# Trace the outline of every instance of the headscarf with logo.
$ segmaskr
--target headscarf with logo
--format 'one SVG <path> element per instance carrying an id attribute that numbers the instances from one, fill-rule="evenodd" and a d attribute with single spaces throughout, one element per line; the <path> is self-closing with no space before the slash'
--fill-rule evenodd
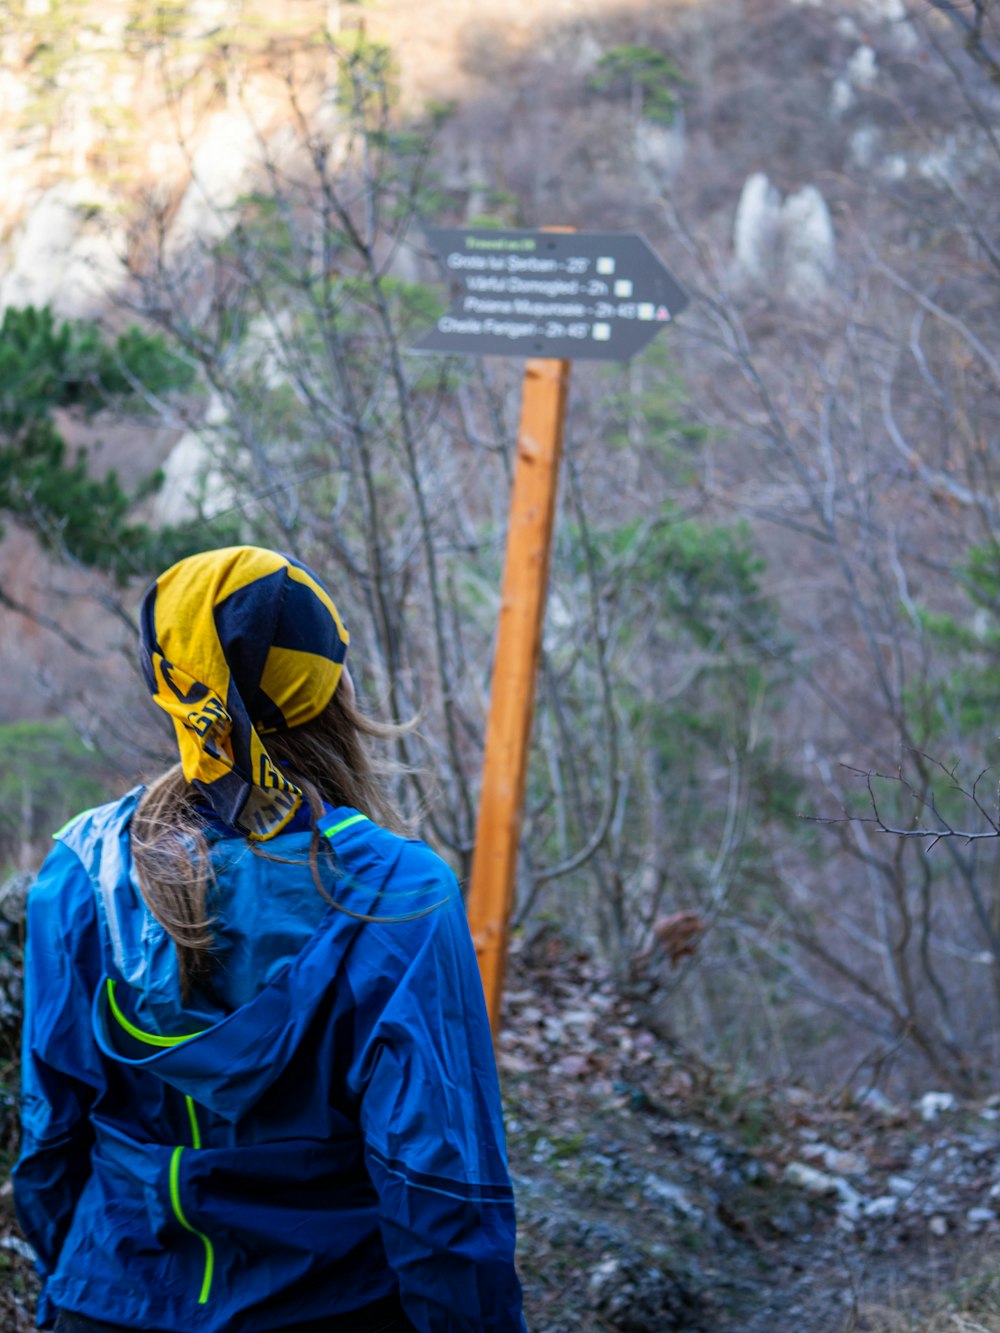
<path id="1" fill-rule="evenodd" d="M 307 567 L 277 552 L 250 546 L 236 546 L 193 555 L 169 568 L 146 593 L 141 608 L 141 656 L 144 676 L 154 700 L 174 721 L 184 775 L 200 792 L 223 822 L 259 841 L 271 838 L 287 824 L 301 804 L 302 791 L 271 762 L 260 736 L 304 724 L 323 711 L 341 679 L 349 636 L 327 591 Z"/>

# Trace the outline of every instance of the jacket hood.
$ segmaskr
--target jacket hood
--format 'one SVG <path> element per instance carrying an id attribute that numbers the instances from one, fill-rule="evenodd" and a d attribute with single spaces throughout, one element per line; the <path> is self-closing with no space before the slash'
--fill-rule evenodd
<path id="1" fill-rule="evenodd" d="M 244 838 L 210 824 L 206 828 L 215 880 L 209 903 L 218 946 L 213 957 L 213 989 L 182 1003 L 176 955 L 172 941 L 147 907 L 138 886 L 129 843 L 129 825 L 143 790 L 140 786 L 116 803 L 84 813 L 56 836 L 79 858 L 93 886 L 104 947 L 104 975 L 94 997 L 93 1024 L 98 1047 L 114 1062 L 151 1073 L 230 1122 L 236 1122 L 278 1080 L 299 1047 L 329 984 L 365 923 L 351 914 L 372 914 L 396 859 L 391 852 L 404 844 L 352 809 L 330 809 L 318 825 L 336 851 L 322 857 L 324 886 L 344 911 L 325 902 L 316 889 L 308 863 L 310 833 L 306 828 L 277 836 L 264 854 L 251 851 Z"/>

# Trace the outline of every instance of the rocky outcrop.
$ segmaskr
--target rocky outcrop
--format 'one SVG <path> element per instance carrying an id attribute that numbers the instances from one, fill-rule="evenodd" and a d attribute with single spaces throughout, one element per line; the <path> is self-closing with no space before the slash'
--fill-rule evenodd
<path id="1" fill-rule="evenodd" d="M 734 271 L 737 282 L 745 287 L 766 289 L 803 305 L 821 299 L 829 287 L 836 263 L 836 241 L 829 209 L 820 191 L 812 186 L 806 186 L 784 199 L 765 174 L 757 172 L 745 181 L 735 213 L 733 235 Z"/>

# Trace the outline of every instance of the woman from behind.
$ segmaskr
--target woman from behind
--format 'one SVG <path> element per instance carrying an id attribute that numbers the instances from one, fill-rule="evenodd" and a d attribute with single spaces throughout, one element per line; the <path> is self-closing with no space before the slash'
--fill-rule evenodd
<path id="1" fill-rule="evenodd" d="M 21 1156 L 15 1171 L 15 1203 L 43 1279 L 38 1324 L 71 1333 L 141 1329 L 175 1333 L 368 1333 L 416 1328 L 424 1333 L 521 1330 L 520 1289 L 513 1265 L 514 1217 L 491 1040 L 475 958 L 454 876 L 429 847 L 406 837 L 367 756 L 366 741 L 384 732 L 358 713 L 345 663 L 348 635 L 325 588 L 304 565 L 261 547 L 233 547 L 188 558 L 164 573 L 144 599 L 141 620 L 143 668 L 153 699 L 173 720 L 181 762 L 153 783 L 79 817 L 62 830 L 29 898 Z"/>

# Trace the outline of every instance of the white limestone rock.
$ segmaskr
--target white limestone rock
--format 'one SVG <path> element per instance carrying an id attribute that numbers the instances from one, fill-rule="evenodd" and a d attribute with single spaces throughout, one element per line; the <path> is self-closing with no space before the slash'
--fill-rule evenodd
<path id="1" fill-rule="evenodd" d="M 958 1105 L 956 1097 L 950 1092 L 933 1091 L 926 1093 L 918 1099 L 917 1106 L 922 1120 L 926 1123 L 935 1120 L 943 1112 L 955 1111 Z"/>
<path id="2" fill-rule="evenodd" d="M 686 139 L 683 113 L 679 107 L 674 120 L 671 125 L 662 125 L 640 118 L 634 129 L 634 145 L 636 161 L 647 184 L 656 189 L 668 184 L 678 176 L 686 156 Z"/>
<path id="3" fill-rule="evenodd" d="M 0 284 L 0 306 L 49 305 L 62 318 L 82 318 L 97 314 L 121 280 L 120 254 L 125 241 L 120 231 L 110 226 L 100 207 L 106 202 L 99 187 L 87 178 L 51 186 L 36 199 L 6 248 L 6 272 Z"/>
<path id="4" fill-rule="evenodd" d="M 914 49 L 919 43 L 917 31 L 908 17 L 905 0 L 865 0 L 862 9 L 862 16 L 869 21 L 885 25 L 888 35 L 898 50 L 907 51 Z"/>
<path id="5" fill-rule="evenodd" d="M 836 261 L 835 235 L 829 210 L 821 193 L 814 186 L 806 186 L 782 200 L 780 193 L 763 173 L 755 173 L 745 183 L 734 218 L 734 246 L 735 276 L 740 283 L 779 291 L 796 302 L 807 304 L 821 298 L 829 287 Z"/>
<path id="6" fill-rule="evenodd" d="M 787 198 L 783 206 L 781 218 L 784 240 L 784 291 L 788 297 L 801 304 L 807 304 L 822 298 L 828 289 L 835 263 L 836 247 L 831 215 L 822 194 L 814 186 L 807 186 Z"/>
<path id="7" fill-rule="evenodd" d="M 260 141 L 248 117 L 238 112 L 222 111 L 212 116 L 200 135 L 191 159 L 191 178 L 177 211 L 170 233 L 170 249 L 180 249 L 197 240 L 204 242 L 220 238 L 229 231 L 233 222 L 232 207 L 246 188 L 253 170 L 260 160 Z"/>
<path id="8" fill-rule="evenodd" d="M 210 399 L 202 429 L 189 431 L 177 441 L 163 465 L 164 481 L 153 502 L 153 522 L 164 526 L 182 523 L 196 517 L 211 518 L 233 508 L 237 502 L 236 489 L 224 473 L 217 456 L 218 430 L 226 421 L 228 415 L 224 404 L 217 394 Z"/>
<path id="9" fill-rule="evenodd" d="M 877 155 L 877 149 L 881 135 L 879 129 L 873 125 L 862 125 L 852 133 L 848 145 L 848 157 L 853 166 L 864 171 L 870 170 L 875 164 Z"/>
<path id="10" fill-rule="evenodd" d="M 831 88 L 830 101 L 830 113 L 836 119 L 843 115 L 855 105 L 857 98 L 851 81 L 844 73 L 836 77 Z"/>
<path id="11" fill-rule="evenodd" d="M 854 87 L 871 87 L 876 83 L 878 76 L 878 66 L 876 54 L 873 48 L 867 45 L 860 45 L 855 51 L 848 62 L 847 76 Z"/>
<path id="12" fill-rule="evenodd" d="M 830 112 L 837 119 L 848 111 L 857 103 L 857 89 L 870 89 L 876 85 L 879 75 L 878 61 L 875 51 L 870 45 L 862 44 L 855 49 L 842 73 L 838 74 L 833 83 L 830 96 Z"/>
<path id="13" fill-rule="evenodd" d="M 886 1219 L 895 1217 L 899 1208 L 899 1199 L 893 1195 L 883 1195 L 870 1200 L 864 1205 L 863 1212 L 865 1217 L 869 1219 Z"/>
<path id="14" fill-rule="evenodd" d="M 571 67 L 574 73 L 581 77 L 585 77 L 591 74 L 596 68 L 605 51 L 604 47 L 593 33 L 589 31 L 585 31 L 580 34 L 572 60 Z"/>
<path id="15" fill-rule="evenodd" d="M 782 204 L 780 192 L 771 184 L 766 174 L 758 172 L 751 175 L 743 186 L 734 219 L 734 253 L 737 270 L 742 277 L 752 283 L 766 281 L 775 267 Z"/>

